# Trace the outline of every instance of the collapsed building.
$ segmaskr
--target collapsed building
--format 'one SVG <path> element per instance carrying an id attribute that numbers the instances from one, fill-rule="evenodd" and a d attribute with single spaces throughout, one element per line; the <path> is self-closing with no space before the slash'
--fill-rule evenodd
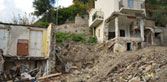
<path id="1" fill-rule="evenodd" d="M 146 16 L 145 5 L 144 7 L 145 0 L 102 0 L 98 0 L 96 1 L 95 2 L 95 8 L 92 9 L 89 13 L 89 27 L 91 28 L 92 32 L 93 35 L 97 37 L 97 38 L 100 43 L 107 42 L 112 42 L 111 45 L 113 51 L 116 52 L 121 52 L 131 50 L 136 50 L 145 46 L 146 45 L 159 45 L 163 43 L 163 28 L 157 27 L 155 26 L 155 22 L 152 20 L 147 18 Z"/>
<path id="2" fill-rule="evenodd" d="M 30 70 L 36 69 L 36 68 L 40 71 L 36 74 L 39 76 L 41 76 L 49 73 L 53 71 L 54 65 L 53 67 L 54 62 L 53 62 L 55 57 L 52 57 L 56 54 L 54 53 L 55 41 L 55 36 L 53 28 L 55 26 L 52 24 L 50 24 L 49 27 L 45 28 L 36 26 L 23 25 L 11 24 L 4 23 L 0 23 L 0 49 L 1 49 L 3 53 L 2 52 L 5 61 L 2 71 L 6 72 L 5 71 L 17 66 L 17 65 L 21 65 Z"/>

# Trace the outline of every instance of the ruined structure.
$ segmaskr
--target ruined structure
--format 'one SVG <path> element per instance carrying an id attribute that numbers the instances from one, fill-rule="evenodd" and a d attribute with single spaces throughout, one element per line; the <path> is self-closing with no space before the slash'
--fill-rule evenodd
<path id="1" fill-rule="evenodd" d="M 50 73 L 52 70 L 53 72 L 54 65 L 53 67 L 55 56 L 54 58 L 55 52 L 55 34 L 53 29 L 54 25 L 52 24 L 48 25 L 50 26 L 46 28 L 34 26 L 24 25 L 9 24 L 5 23 L 0 23 L 0 49 L 3 50 L 3 55 L 5 59 L 4 68 L 5 70 L 2 71 L 8 70 L 18 65 L 22 65 L 29 69 L 30 70 L 37 68 L 41 71 L 37 72 L 39 73 L 39 76 Z"/>
<path id="2" fill-rule="evenodd" d="M 95 8 L 90 11 L 89 14 L 89 26 L 92 30 L 92 34 L 97 37 L 97 38 L 100 43 L 104 42 L 108 42 L 109 41 L 114 43 L 112 43 L 113 51 L 116 52 L 121 52 L 129 50 L 135 50 L 141 48 L 146 45 L 158 45 L 162 43 L 163 39 L 162 32 L 162 28 L 159 28 L 155 26 L 155 22 L 152 20 L 146 18 L 145 7 L 144 5 L 145 1 L 146 0 L 98 0 L 96 1 L 95 2 Z"/>

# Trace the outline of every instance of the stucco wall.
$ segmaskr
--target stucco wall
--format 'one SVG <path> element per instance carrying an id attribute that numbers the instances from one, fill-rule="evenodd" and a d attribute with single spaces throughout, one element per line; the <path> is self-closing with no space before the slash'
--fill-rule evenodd
<path id="1" fill-rule="evenodd" d="M 104 33 L 103 35 L 104 31 L 103 29 L 104 23 L 102 23 L 97 27 L 95 29 L 95 35 L 97 38 L 99 43 L 100 41 L 100 43 L 103 42 L 103 37 Z"/>
<path id="2" fill-rule="evenodd" d="M 98 0 L 96 1 L 95 2 L 95 9 L 99 10 L 103 12 L 104 12 L 104 20 L 108 18 L 112 13 L 113 11 L 118 9 L 118 6 L 115 6 L 119 3 L 115 3 L 118 1 L 116 0 Z"/>
<path id="3" fill-rule="evenodd" d="M 4 55 L 18 56 L 17 55 L 17 44 L 19 39 L 24 39 L 30 41 L 30 38 L 31 30 L 36 31 L 41 31 L 42 33 L 43 34 L 39 36 L 42 36 L 42 43 L 41 41 L 42 45 L 41 43 L 42 46 L 40 50 L 41 50 L 40 53 L 41 51 L 41 56 L 47 56 L 48 52 L 48 48 L 49 50 L 48 45 L 49 47 L 48 43 L 50 43 L 47 41 L 51 40 L 48 38 L 51 38 L 49 34 L 50 34 L 50 30 L 49 32 L 50 29 L 42 28 L 27 26 L 10 25 L 6 25 L 0 24 L 0 28 L 5 28 L 7 30 L 8 34 L 6 36 L 7 39 L 6 42 L 7 43 L 6 50 L 3 51 L 7 53 L 4 53 Z M 29 56 L 35 56 L 31 54 L 30 53 L 30 49 L 27 50 L 29 50 Z M 4 43 L 0 43 L 1 46 Z M 30 43 L 27 44 L 29 44 L 29 48 L 30 48 Z"/>

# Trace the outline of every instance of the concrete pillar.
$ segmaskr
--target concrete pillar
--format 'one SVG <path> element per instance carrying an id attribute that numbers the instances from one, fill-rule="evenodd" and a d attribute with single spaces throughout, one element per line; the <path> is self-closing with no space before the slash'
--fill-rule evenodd
<path id="1" fill-rule="evenodd" d="M 115 37 L 118 38 L 120 34 L 119 33 L 119 26 L 118 21 L 118 17 L 116 17 L 115 20 Z"/>
<path id="2" fill-rule="evenodd" d="M 140 19 L 140 29 L 142 41 L 146 40 L 145 39 L 144 36 L 144 20 L 142 19 Z"/>

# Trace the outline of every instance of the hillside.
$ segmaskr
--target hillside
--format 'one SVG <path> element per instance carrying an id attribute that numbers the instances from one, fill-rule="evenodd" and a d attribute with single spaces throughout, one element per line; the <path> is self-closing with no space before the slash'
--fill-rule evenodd
<path id="1" fill-rule="evenodd" d="M 65 57 L 69 58 L 69 61 L 73 61 L 73 62 L 77 63 L 77 61 L 81 61 L 81 68 L 78 69 L 75 65 L 72 71 L 71 69 L 69 74 L 64 74 L 57 77 L 44 80 L 43 82 L 48 81 L 55 81 L 74 82 L 166 82 L 167 80 L 167 54 L 167 47 L 157 46 L 146 47 L 146 48 L 136 51 L 132 51 L 121 53 L 115 53 L 115 54 L 105 49 L 97 51 L 97 46 L 88 47 L 81 46 L 77 43 L 73 43 L 73 47 L 71 46 L 67 49 L 70 53 Z M 66 54 L 68 53 L 65 48 Z M 75 50 L 79 49 L 79 51 Z M 91 48 L 90 50 L 88 49 Z"/>

